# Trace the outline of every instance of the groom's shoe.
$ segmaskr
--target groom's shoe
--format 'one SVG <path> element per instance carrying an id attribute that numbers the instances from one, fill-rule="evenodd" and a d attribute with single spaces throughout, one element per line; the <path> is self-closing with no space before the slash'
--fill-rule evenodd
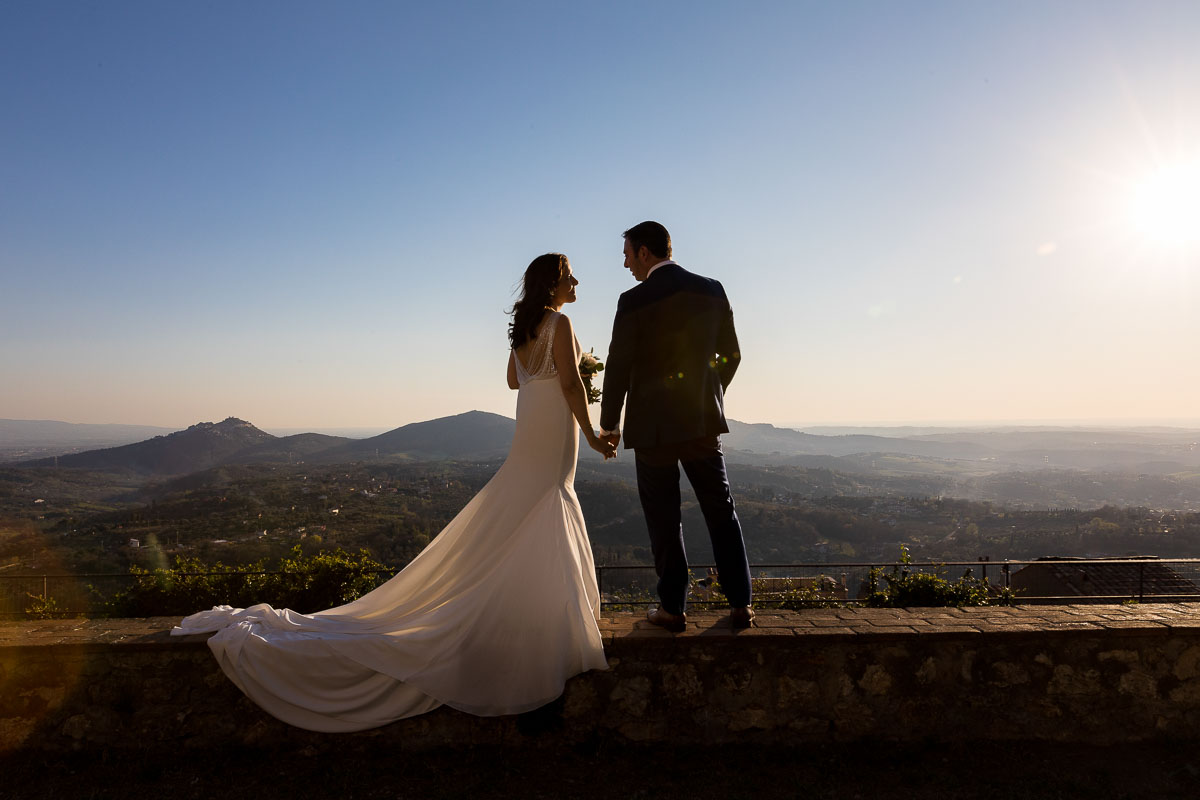
<path id="1" fill-rule="evenodd" d="M 686 614 L 674 614 L 665 610 L 660 607 L 650 609 L 647 613 L 647 617 L 648 621 L 669 631 L 676 633 L 683 632 L 686 627 Z"/>
<path id="2" fill-rule="evenodd" d="M 735 607 L 731 609 L 730 619 L 732 628 L 737 629 L 743 629 L 751 627 L 752 622 L 755 616 L 753 609 L 748 606 L 744 607 Z"/>

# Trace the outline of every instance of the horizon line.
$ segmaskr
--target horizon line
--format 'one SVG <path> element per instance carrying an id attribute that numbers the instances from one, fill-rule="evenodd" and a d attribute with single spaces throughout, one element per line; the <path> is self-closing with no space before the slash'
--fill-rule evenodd
<path id="1" fill-rule="evenodd" d="M 1200 418 L 1161 417 L 1097 418 L 1055 418 L 935 420 L 852 420 L 788 422 L 762 421 L 753 422 L 728 416 L 730 420 L 744 424 L 768 424 L 777 428 L 801 431 L 808 429 L 835 428 L 839 429 L 872 428 L 970 428 L 974 429 L 1028 427 L 1067 428 L 1161 428 L 1200 429 Z M 266 432 L 276 431 L 292 433 L 336 430 L 345 431 L 372 431 L 385 432 L 409 425 L 457 416 L 465 412 L 429 418 L 384 424 L 328 424 L 304 426 L 292 425 L 263 425 L 249 420 L 245 421 Z M 203 420 L 178 426 L 144 423 L 110 422 L 76 422 L 52 419 L 26 419 L 0 417 L 0 421 L 42 423 L 55 423 L 71 425 L 140 427 L 179 431 L 203 422 L 219 422 L 221 419 Z M 220 419 L 238 418 L 234 415 L 228 415 Z M 483 413 L 497 413 L 471 409 Z M 495 414 L 511 419 L 509 415 Z"/>

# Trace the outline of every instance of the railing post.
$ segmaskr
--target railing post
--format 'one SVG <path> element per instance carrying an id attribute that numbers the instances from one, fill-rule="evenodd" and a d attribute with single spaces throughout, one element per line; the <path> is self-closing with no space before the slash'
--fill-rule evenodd
<path id="1" fill-rule="evenodd" d="M 1139 602 L 1143 601 L 1144 593 L 1144 563 L 1139 563 L 1139 574 L 1138 597 Z"/>

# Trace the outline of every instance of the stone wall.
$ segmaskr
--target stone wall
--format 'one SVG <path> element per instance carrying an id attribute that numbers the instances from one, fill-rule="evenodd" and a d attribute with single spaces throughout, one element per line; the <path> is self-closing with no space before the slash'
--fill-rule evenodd
<path id="1" fill-rule="evenodd" d="M 88 749 L 189 750 L 238 746 L 298 748 L 303 751 L 379 745 L 410 750 L 450 745 L 617 740 L 624 742 L 757 742 L 1038 740 L 1103 744 L 1160 739 L 1200 740 L 1200 603 L 1129 606 L 1048 606 L 1008 609 L 847 609 L 760 613 L 757 628 L 733 632 L 720 614 L 693 614 L 687 632 L 674 636 L 630 615 L 606 618 L 602 625 L 611 669 L 572 678 L 560 703 L 520 717 L 477 718 L 445 708 L 374 731 L 352 734 L 317 734 L 288 727 L 257 709 L 222 675 L 201 637 L 171 638 L 166 634 L 175 619 L 0 623 L 0 754 Z"/>

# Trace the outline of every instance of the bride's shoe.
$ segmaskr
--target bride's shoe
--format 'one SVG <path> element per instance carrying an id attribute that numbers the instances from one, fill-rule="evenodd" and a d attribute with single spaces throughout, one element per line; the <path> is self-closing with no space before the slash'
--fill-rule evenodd
<path id="1" fill-rule="evenodd" d="M 653 624 L 675 633 L 683 632 L 686 627 L 686 614 L 675 614 L 666 611 L 660 607 L 650 609 L 647 613 L 647 620 Z"/>

